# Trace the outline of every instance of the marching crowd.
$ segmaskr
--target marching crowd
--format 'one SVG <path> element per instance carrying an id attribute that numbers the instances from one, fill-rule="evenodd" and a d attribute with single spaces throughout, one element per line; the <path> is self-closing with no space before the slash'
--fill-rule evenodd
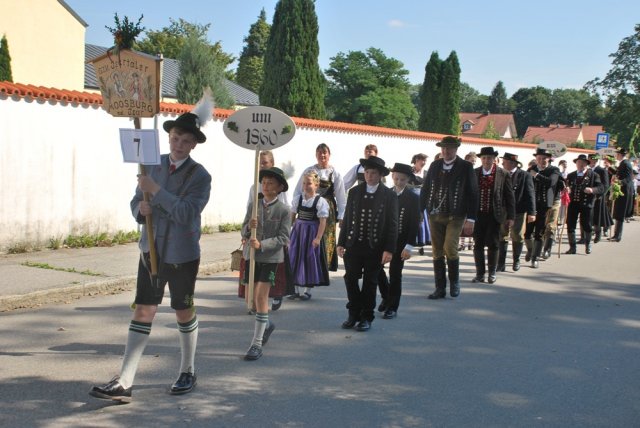
<path id="1" fill-rule="evenodd" d="M 348 315 L 341 328 L 368 332 L 375 317 L 377 291 L 383 297 L 377 309 L 385 320 L 397 317 L 402 291 L 402 270 L 416 248 L 424 255 L 423 247 L 431 245 L 435 289 L 427 298 L 434 300 L 441 299 L 460 295 L 459 251 L 464 251 L 466 240 L 471 240 L 476 271 L 473 282 L 494 284 L 506 269 L 510 239 L 513 272 L 520 269 L 523 249 L 525 262 L 538 269 L 540 261 L 549 258 L 558 239 L 557 230 L 566 228 L 569 246 L 565 254 L 576 254 L 579 242 L 587 255 L 604 236 L 616 243 L 622 239 L 624 223 L 633 216 L 637 174 L 623 149 L 616 149 L 616 159 L 600 159 L 597 154 L 579 155 L 573 160 L 577 170 L 566 175 L 553 164 L 552 153 L 538 147 L 526 170 L 516 154 L 500 153 L 489 146 L 463 160 L 457 153 L 461 139 L 448 135 L 436 144 L 441 151 L 425 171 L 427 156 L 421 153 L 414 155 L 410 164 L 396 163 L 390 169 L 372 144 L 365 148 L 364 157 L 343 175 L 330 164 L 331 150 L 325 143 L 316 147 L 316 163 L 303 171 L 288 201 L 289 184 L 282 169 L 276 168 L 272 152 L 260 153 L 259 189 L 251 188 L 241 232 L 245 252 L 240 275 L 239 296 L 254 296 L 248 305 L 255 316 L 253 338 L 244 359 L 258 360 L 276 325 L 269 319 L 269 296 L 273 299 L 270 310 L 279 310 L 285 297 L 292 301 L 309 301 L 315 288 L 330 285 L 329 272 L 338 270 L 338 257 L 343 259 Z M 130 402 L 135 373 L 151 332 L 152 323 L 167 284 L 176 316 L 182 355 L 178 378 L 169 390 L 171 394 L 189 393 L 197 383 L 194 361 L 199 326 L 194 305 L 194 292 L 200 257 L 200 215 L 210 197 L 211 177 L 204 167 L 193 160 L 189 153 L 207 138 L 199 129 L 207 118 L 187 113 L 163 125 L 169 136 L 170 151 L 148 175 L 140 175 L 130 211 L 139 223 L 144 224 L 147 217 L 153 217 L 156 249 L 160 260 L 156 275 L 150 267 L 150 244 L 143 229 L 135 303 L 120 374 L 104 385 L 92 387 L 90 396 L 121 402 Z M 253 293 L 244 292 L 253 273 Z M 474 168 L 475 157 L 481 164 Z"/>

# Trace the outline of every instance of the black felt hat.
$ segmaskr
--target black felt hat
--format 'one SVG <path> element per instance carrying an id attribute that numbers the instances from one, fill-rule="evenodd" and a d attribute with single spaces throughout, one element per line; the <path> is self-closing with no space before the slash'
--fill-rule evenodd
<path id="1" fill-rule="evenodd" d="M 502 158 L 503 159 L 511 161 L 517 164 L 520 169 L 522 167 L 522 163 L 518 160 L 518 155 L 506 152 Z"/>
<path id="2" fill-rule="evenodd" d="M 498 152 L 492 147 L 488 146 L 489 147 L 483 147 L 478 155 L 479 156 L 498 156 Z"/>
<path id="3" fill-rule="evenodd" d="M 579 154 L 577 158 L 572 161 L 575 163 L 579 160 L 589 163 L 589 160 L 586 154 Z"/>
<path id="4" fill-rule="evenodd" d="M 440 142 L 436 143 L 436 146 L 441 147 L 454 147 L 456 148 L 460 146 L 461 142 L 461 141 L 458 137 L 452 136 L 445 136 Z"/>
<path id="5" fill-rule="evenodd" d="M 396 172 L 405 174 L 411 178 L 414 176 L 413 169 L 410 165 L 401 163 L 395 163 L 393 167 L 390 171 L 392 172 Z"/>
<path id="6" fill-rule="evenodd" d="M 177 127 L 185 131 L 194 135 L 198 143 L 203 143 L 207 140 L 205 134 L 200 131 L 200 122 L 197 115 L 189 112 L 181 115 L 175 120 L 168 120 L 163 123 L 163 127 L 166 132 L 170 132 L 171 128 Z"/>
<path id="7" fill-rule="evenodd" d="M 549 158 L 552 158 L 552 153 L 547 150 L 543 148 L 537 148 L 535 154 L 534 152 L 534 156 L 543 155 Z"/>
<path id="8" fill-rule="evenodd" d="M 382 176 L 387 176 L 390 171 L 385 165 L 385 161 L 377 156 L 370 156 L 367 158 L 360 158 L 360 164 L 365 168 L 374 168 L 379 170 Z"/>
<path id="9" fill-rule="evenodd" d="M 263 177 L 267 176 L 268 177 L 273 177 L 277 179 L 279 183 L 283 185 L 283 192 L 286 192 L 288 189 L 288 184 L 283 171 L 279 168 L 275 167 L 270 167 L 272 168 L 264 169 L 260 170 L 259 175 L 259 180 L 262 181 Z"/>
<path id="10" fill-rule="evenodd" d="M 601 158 L 599 154 L 597 153 L 593 153 L 588 155 L 589 160 L 600 160 Z"/>

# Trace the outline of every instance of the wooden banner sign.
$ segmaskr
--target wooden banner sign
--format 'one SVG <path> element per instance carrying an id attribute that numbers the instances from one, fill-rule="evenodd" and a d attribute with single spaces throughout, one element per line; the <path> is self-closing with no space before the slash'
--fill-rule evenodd
<path id="1" fill-rule="evenodd" d="M 543 141 L 537 146 L 548 151 L 552 154 L 553 158 L 557 158 L 561 157 L 566 154 L 567 150 L 566 146 L 562 143 L 555 141 Z"/>
<path id="2" fill-rule="evenodd" d="M 255 106 L 242 109 L 236 112 L 226 119 L 223 128 L 224 133 L 232 142 L 241 147 L 252 150 L 271 150 L 282 146 L 288 143 L 294 137 L 296 128 L 292 119 L 284 113 L 274 108 L 261 106 Z"/>
<path id="3" fill-rule="evenodd" d="M 160 93 L 159 92 L 161 59 L 154 56 L 129 50 L 120 50 L 118 54 L 108 53 L 90 61 L 94 66 L 103 99 L 103 106 L 108 113 L 116 117 L 152 117 L 159 112 Z"/>

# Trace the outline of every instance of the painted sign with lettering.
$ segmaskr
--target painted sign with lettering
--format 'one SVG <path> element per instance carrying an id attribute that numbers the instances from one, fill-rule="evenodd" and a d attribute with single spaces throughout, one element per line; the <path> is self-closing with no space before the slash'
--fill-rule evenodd
<path id="1" fill-rule="evenodd" d="M 103 106 L 108 113 L 116 117 L 152 117 L 159 112 L 159 88 L 161 59 L 150 55 L 129 50 L 121 50 L 118 54 L 108 53 L 89 61 L 94 65 L 96 74 L 103 100 Z"/>
<path id="2" fill-rule="evenodd" d="M 564 144 L 557 141 L 543 141 L 537 146 L 550 152 L 554 158 L 558 158 L 566 154 L 567 150 L 566 146 Z"/>
<path id="3" fill-rule="evenodd" d="M 224 134 L 235 144 L 243 148 L 254 150 L 273 150 L 286 144 L 294 137 L 296 128 L 292 119 L 284 113 L 274 108 L 261 106 L 246 107 L 236 112 L 227 118 L 223 126 Z"/>

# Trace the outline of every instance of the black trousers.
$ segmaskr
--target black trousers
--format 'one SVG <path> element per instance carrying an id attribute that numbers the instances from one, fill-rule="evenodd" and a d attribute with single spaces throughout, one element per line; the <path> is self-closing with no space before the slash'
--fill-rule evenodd
<path id="1" fill-rule="evenodd" d="M 478 213 L 473 233 L 474 243 L 477 248 L 482 248 L 486 247 L 490 250 L 498 250 L 500 235 L 500 223 L 498 223 L 492 213 Z"/>
<path id="2" fill-rule="evenodd" d="M 534 239 L 538 241 L 542 241 L 543 237 L 546 227 L 546 214 L 549 208 L 540 204 L 537 208 L 536 221 L 532 223 L 527 223 L 525 234 L 525 239 Z"/>
<path id="3" fill-rule="evenodd" d="M 592 229 L 592 221 L 593 209 L 587 206 L 585 206 L 579 203 L 572 202 L 568 205 L 567 214 L 567 232 L 575 232 L 579 216 L 580 218 L 580 224 L 581 228 L 584 233 L 591 233 Z"/>
<path id="4" fill-rule="evenodd" d="M 404 266 L 404 262 L 401 258 L 402 249 L 399 251 L 395 252 L 389 266 L 389 276 L 388 279 L 384 267 L 380 268 L 380 272 L 378 285 L 380 290 L 380 294 L 387 304 L 387 309 L 397 311 L 398 309 L 402 291 L 402 271 Z"/>
<path id="5" fill-rule="evenodd" d="M 382 251 L 372 249 L 365 243 L 359 243 L 350 248 L 346 248 L 344 256 L 345 273 L 344 277 L 348 300 L 347 306 L 350 315 L 361 321 L 367 320 L 371 322 L 375 318 L 374 313 L 378 280 L 381 268 Z M 362 287 L 360 287 L 359 280 L 362 276 Z"/>

